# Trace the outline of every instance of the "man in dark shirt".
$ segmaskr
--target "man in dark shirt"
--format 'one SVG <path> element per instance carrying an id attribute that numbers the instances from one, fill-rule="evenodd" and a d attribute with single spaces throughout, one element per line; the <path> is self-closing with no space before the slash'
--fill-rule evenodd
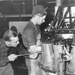
<path id="1" fill-rule="evenodd" d="M 9 61 L 14 61 L 17 57 L 17 55 L 13 54 L 12 54 L 8 56 L 8 51 L 10 47 L 16 47 L 19 43 L 19 41 L 17 33 L 11 30 L 7 30 L 4 34 L 2 39 L 0 39 L 0 75 L 14 75 L 14 74 L 11 64 L 10 65 Z"/>
<path id="2" fill-rule="evenodd" d="M 38 52 L 40 52 L 42 48 L 41 47 L 41 41 L 40 43 L 41 36 L 40 31 L 37 26 L 41 25 L 44 21 L 45 22 L 46 15 L 47 13 L 43 6 L 39 5 L 38 5 L 34 7 L 32 13 L 32 18 L 31 19 L 25 28 L 24 28 L 22 36 L 24 46 L 26 46 L 27 47 L 29 52 L 31 53 L 29 57 L 30 57 L 30 59 L 26 59 L 26 63 L 28 68 L 29 73 L 28 71 L 29 75 L 41 75 L 39 69 L 40 71 L 39 65 L 38 67 L 38 62 L 39 62 L 41 58 L 39 54 L 39 57 L 36 56 L 38 56 Z M 35 59 L 36 58 L 38 59 Z"/>

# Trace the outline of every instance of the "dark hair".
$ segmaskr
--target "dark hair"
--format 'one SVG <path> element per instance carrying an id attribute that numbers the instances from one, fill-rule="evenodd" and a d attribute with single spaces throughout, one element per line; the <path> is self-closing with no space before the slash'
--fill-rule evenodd
<path id="1" fill-rule="evenodd" d="M 9 30 L 8 30 L 4 33 L 3 38 L 5 41 L 10 41 L 10 38 L 13 37 L 17 37 L 18 35 L 15 31 Z"/>
<path id="2" fill-rule="evenodd" d="M 17 33 L 18 32 L 16 27 L 14 26 L 12 26 L 11 29 L 12 30 L 16 32 Z"/>

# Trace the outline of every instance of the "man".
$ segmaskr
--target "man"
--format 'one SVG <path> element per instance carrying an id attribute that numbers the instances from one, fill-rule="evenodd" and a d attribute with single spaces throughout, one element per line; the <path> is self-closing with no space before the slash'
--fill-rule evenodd
<path id="1" fill-rule="evenodd" d="M 14 75 L 14 74 L 11 64 L 10 65 L 9 61 L 14 61 L 17 57 L 17 55 L 13 54 L 12 54 L 8 56 L 8 51 L 10 47 L 16 47 L 19 43 L 19 41 L 17 33 L 11 30 L 7 30 L 4 34 L 2 39 L 0 39 L 0 75 Z"/>
<path id="2" fill-rule="evenodd" d="M 23 31 L 22 37 L 24 46 L 26 46 L 27 47 L 29 52 L 31 53 L 29 57 L 30 57 L 30 59 L 26 59 L 26 63 L 28 68 L 28 71 L 29 75 L 41 75 L 39 69 L 40 71 L 39 65 L 38 67 L 38 63 L 41 59 L 40 55 L 41 56 L 40 54 L 38 57 L 38 51 L 39 53 L 42 49 L 40 44 L 42 43 L 40 42 L 41 36 L 40 31 L 37 26 L 41 25 L 44 21 L 45 23 L 46 13 L 47 15 L 46 9 L 43 9 L 45 8 L 41 5 L 38 5 L 34 7 L 32 13 L 32 17 L 29 22 L 26 26 Z"/>

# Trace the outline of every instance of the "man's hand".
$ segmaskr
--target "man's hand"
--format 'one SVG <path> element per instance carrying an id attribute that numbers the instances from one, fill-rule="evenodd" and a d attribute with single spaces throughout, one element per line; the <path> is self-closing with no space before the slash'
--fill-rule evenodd
<path id="1" fill-rule="evenodd" d="M 18 56 L 14 54 L 12 54 L 8 56 L 9 61 L 14 61 Z"/>

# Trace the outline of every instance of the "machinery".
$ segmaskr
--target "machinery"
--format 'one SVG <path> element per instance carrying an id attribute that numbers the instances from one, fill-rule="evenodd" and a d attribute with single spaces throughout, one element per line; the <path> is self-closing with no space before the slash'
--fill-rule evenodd
<path id="1" fill-rule="evenodd" d="M 58 56 L 60 56 L 56 59 L 60 61 L 57 63 L 58 68 L 57 66 L 58 70 L 56 72 L 57 72 L 57 75 L 62 75 L 71 74 L 69 73 L 74 74 L 75 70 L 74 66 L 75 60 L 74 62 L 75 57 L 74 56 L 74 52 L 73 54 L 75 47 L 74 49 L 75 45 L 75 18 L 74 20 L 75 17 L 74 16 L 75 12 L 71 11 L 74 10 L 75 10 L 75 6 L 69 6 L 71 5 L 67 6 L 59 6 L 55 15 L 54 19 L 49 26 L 44 32 L 43 30 L 42 37 L 42 42 L 44 43 L 48 43 L 46 44 L 50 43 L 50 44 L 58 46 L 59 44 L 61 46 L 62 45 L 61 49 L 62 48 L 61 52 L 62 53 L 58 52 Z M 55 71 L 52 71 L 47 68 L 48 69 L 44 68 L 43 69 L 49 72 L 50 71 L 51 72 L 55 72 Z M 56 52 L 55 54 L 55 56 L 57 52 L 55 47 L 54 50 L 55 48 L 54 52 Z M 58 47 L 57 51 L 58 49 L 59 49 Z"/>

